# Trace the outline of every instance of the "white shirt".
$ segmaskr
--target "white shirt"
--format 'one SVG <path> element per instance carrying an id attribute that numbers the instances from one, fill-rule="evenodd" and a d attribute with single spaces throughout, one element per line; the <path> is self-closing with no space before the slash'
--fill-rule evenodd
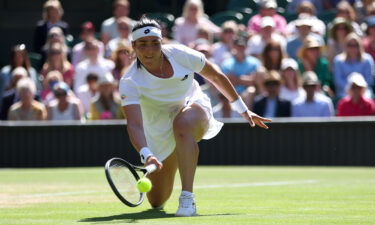
<path id="1" fill-rule="evenodd" d="M 231 51 L 230 50 L 227 45 L 221 42 L 216 42 L 218 43 L 213 44 L 212 51 L 212 57 L 217 65 L 221 65 L 224 60 L 228 58 L 232 57 Z"/>
<path id="2" fill-rule="evenodd" d="M 86 84 L 85 84 L 79 87 L 76 95 L 80 100 L 84 109 L 85 114 L 90 112 L 90 105 L 93 97 L 96 95 L 89 90 L 89 86 Z"/>
<path id="3" fill-rule="evenodd" d="M 60 111 L 58 108 L 58 102 L 59 101 L 55 100 L 51 102 L 49 106 L 52 114 L 51 120 L 66 120 L 64 121 L 70 120 L 74 120 L 74 110 L 73 103 L 71 102 L 68 103 L 68 106 L 66 110 L 64 111 Z"/>
<path id="4" fill-rule="evenodd" d="M 80 86 L 86 84 L 86 78 L 89 73 L 94 73 L 100 76 L 98 77 L 103 76 L 107 73 L 112 71 L 114 67 L 114 63 L 110 60 L 105 59 L 101 57 L 100 57 L 97 62 L 96 64 L 91 64 L 89 60 L 90 59 L 87 59 L 77 64 L 77 66 L 75 70 L 74 81 L 74 92 L 77 93 Z"/>
<path id="5" fill-rule="evenodd" d="M 247 46 L 246 53 L 252 55 L 261 55 L 265 46 L 267 42 L 261 35 L 257 34 L 250 38 L 247 44 Z M 287 42 L 285 38 L 281 35 L 276 33 L 272 33 L 271 38 L 273 40 L 279 42 L 283 51 L 287 50 L 286 49 L 286 44 Z"/>
<path id="6" fill-rule="evenodd" d="M 208 139 L 213 137 L 220 131 L 222 124 L 213 119 L 211 106 L 209 98 L 203 93 L 198 84 L 194 79 L 194 72 L 200 72 L 203 68 L 205 64 L 205 58 L 203 54 L 187 47 L 182 45 L 162 45 L 162 51 L 169 61 L 173 69 L 173 76 L 169 78 L 159 78 L 149 73 L 143 66 L 138 69 L 135 61 L 131 66 L 128 71 L 120 81 L 119 88 L 123 106 L 135 104 L 140 104 L 142 112 L 143 125 L 148 146 L 157 158 L 162 161 L 172 153 L 175 147 L 175 143 L 172 126 L 174 118 L 184 106 L 195 103 L 201 105 L 206 112 L 210 122 L 209 129 L 203 138 Z"/>

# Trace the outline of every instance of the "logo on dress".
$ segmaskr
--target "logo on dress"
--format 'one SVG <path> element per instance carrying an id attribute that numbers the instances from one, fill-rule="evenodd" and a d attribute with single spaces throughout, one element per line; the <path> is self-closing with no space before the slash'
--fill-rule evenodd
<path id="1" fill-rule="evenodd" d="M 150 29 L 146 29 L 144 32 L 144 34 L 146 34 L 150 33 Z"/>
<path id="2" fill-rule="evenodd" d="M 189 75 L 187 74 L 180 80 L 183 81 L 187 79 Z"/>

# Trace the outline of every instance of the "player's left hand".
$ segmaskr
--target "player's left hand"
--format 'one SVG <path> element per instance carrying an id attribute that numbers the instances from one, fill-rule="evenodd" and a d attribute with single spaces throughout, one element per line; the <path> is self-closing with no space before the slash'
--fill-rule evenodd
<path id="1" fill-rule="evenodd" d="M 251 127 L 255 127 L 255 125 L 256 125 L 262 128 L 266 129 L 270 128 L 263 122 L 272 122 L 272 120 L 271 119 L 262 117 L 256 114 L 249 110 L 246 112 L 242 113 L 242 115 L 249 123 Z"/>

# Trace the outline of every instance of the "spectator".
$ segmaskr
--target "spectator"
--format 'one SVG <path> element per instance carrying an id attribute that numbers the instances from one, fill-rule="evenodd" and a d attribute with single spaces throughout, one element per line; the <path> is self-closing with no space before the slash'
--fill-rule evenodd
<path id="1" fill-rule="evenodd" d="M 344 18 L 349 21 L 349 22 L 353 28 L 353 32 L 354 32 L 359 36 L 363 36 L 363 33 L 359 25 L 356 21 L 356 13 L 353 7 L 346 1 L 340 1 L 337 5 L 337 10 L 336 17 L 340 17 Z"/>
<path id="2" fill-rule="evenodd" d="M 317 39 L 322 44 L 320 45 L 324 45 L 324 41 L 322 37 L 319 35 L 311 32 L 312 27 L 313 25 L 309 15 L 302 14 L 298 20 L 297 19 L 295 23 L 297 30 L 297 35 L 289 38 L 287 44 L 286 51 L 289 57 L 293 58 L 293 59 L 297 60 L 297 53 L 299 49 L 303 44 L 303 43 L 306 38 L 306 37 L 311 36 Z"/>
<path id="3" fill-rule="evenodd" d="M 40 84 L 36 70 L 32 67 L 30 62 L 26 48 L 25 44 L 21 44 L 15 46 L 11 48 L 10 57 L 10 64 L 3 67 L 0 72 L 0 109 L 2 105 L 2 97 L 3 99 L 5 89 L 9 86 L 10 83 L 12 78 L 12 74 L 15 68 L 19 67 L 23 67 L 27 72 L 27 76 L 31 78 L 34 82 L 35 83 L 37 88 L 40 89 Z"/>
<path id="4" fill-rule="evenodd" d="M 93 98 L 97 95 L 97 87 L 98 75 L 94 73 L 91 73 L 87 75 L 86 80 L 86 84 L 83 85 L 78 89 L 77 96 L 79 99 L 83 107 L 85 117 L 89 118 L 90 106 L 91 102 Z"/>
<path id="5" fill-rule="evenodd" d="M 41 96 L 42 100 L 45 105 L 48 105 L 50 101 L 54 99 L 54 96 L 52 92 L 53 88 L 56 83 L 63 82 L 63 78 L 61 72 L 60 72 L 56 70 L 52 70 L 54 71 L 49 71 L 46 75 L 43 81 L 43 88 L 41 92 Z"/>
<path id="6" fill-rule="evenodd" d="M 330 87 L 332 81 L 332 77 L 331 73 L 329 69 L 329 64 L 327 59 L 323 55 L 323 46 L 315 38 L 310 36 L 305 39 L 303 45 L 299 50 L 298 59 L 299 69 L 302 74 L 306 71 L 314 71 L 317 75 L 320 82 L 326 92 L 331 96 L 333 96 L 333 92 Z"/>
<path id="7" fill-rule="evenodd" d="M 76 94 L 80 86 L 85 84 L 86 80 L 86 76 L 90 73 L 95 73 L 99 75 L 99 77 L 114 69 L 114 63 L 110 60 L 105 59 L 99 55 L 99 50 L 100 46 L 99 41 L 95 40 L 90 41 L 85 43 L 84 51 L 88 58 L 78 64 L 75 70 L 74 81 L 74 91 Z"/>
<path id="8" fill-rule="evenodd" d="M 345 87 L 347 86 L 348 76 L 353 72 L 357 72 L 363 75 L 365 79 L 367 84 L 371 86 L 373 85 L 374 65 L 374 61 L 370 55 L 364 52 L 362 41 L 359 36 L 354 33 L 351 33 L 346 37 L 345 42 L 345 48 L 343 53 L 338 55 L 334 59 L 334 70 L 333 68 L 334 76 L 334 80 L 336 91 L 336 97 L 340 98 L 344 97 L 345 93 Z M 371 92 L 367 90 L 366 96 L 369 97 L 371 96 Z"/>
<path id="9" fill-rule="evenodd" d="M 43 48 L 47 41 L 47 35 L 53 27 L 60 27 L 65 36 L 69 34 L 69 25 L 65 22 L 61 20 L 63 15 L 64 11 L 59 0 L 49 0 L 44 3 L 43 9 L 43 20 L 39 21 L 38 22 L 34 32 L 34 51 L 38 53 L 42 54 Z"/>
<path id="10" fill-rule="evenodd" d="M 276 71 L 273 70 L 266 73 L 264 80 L 264 84 L 266 92 L 264 96 L 259 96 L 255 99 L 254 106 L 254 112 L 259 115 L 270 118 L 279 117 L 290 117 L 291 113 L 291 104 L 290 102 L 279 97 L 280 90 L 281 80 L 280 74 Z"/>
<path id="11" fill-rule="evenodd" d="M 302 3 L 298 6 L 297 13 L 299 15 L 306 16 L 310 18 L 311 22 L 315 26 L 312 26 L 312 32 L 317 34 L 321 36 L 325 36 L 326 32 L 326 26 L 324 22 L 316 17 L 316 9 L 312 2 L 310 1 L 305 0 L 301 2 Z M 287 26 L 287 28 L 288 36 L 292 36 L 296 34 L 297 30 L 296 29 L 296 20 L 292 20 L 294 21 L 289 22 Z"/>
<path id="12" fill-rule="evenodd" d="M 276 32 L 278 32 L 283 35 L 286 35 L 286 29 L 287 23 L 284 17 L 276 13 L 277 5 L 276 1 L 274 0 L 260 0 L 259 3 L 259 14 L 254 15 L 248 22 L 248 31 L 251 35 L 259 33 L 261 30 L 262 17 L 269 17 L 273 18 L 275 25 L 274 27 Z"/>
<path id="13" fill-rule="evenodd" d="M 84 50 L 85 42 L 92 41 L 90 40 L 96 39 L 95 34 L 95 28 L 92 22 L 86 22 L 82 24 L 81 29 L 80 38 L 82 41 L 75 45 L 72 50 L 72 62 L 73 66 L 75 66 L 80 62 L 87 58 L 88 57 L 84 54 Z M 100 48 L 99 55 L 104 56 L 104 46 L 102 42 L 99 42 Z"/>
<path id="14" fill-rule="evenodd" d="M 333 21 L 329 30 L 329 36 L 327 44 L 327 56 L 331 66 L 333 62 L 333 58 L 337 55 L 342 53 L 345 47 L 344 45 L 346 36 L 353 31 L 353 27 L 351 25 L 349 21 L 344 18 L 340 17 L 336 17 Z"/>
<path id="15" fill-rule="evenodd" d="M 113 61 L 115 65 L 113 71 L 112 69 L 112 73 L 116 81 L 119 81 L 126 70 L 130 65 L 133 61 L 132 55 L 133 51 L 130 43 L 125 41 L 122 41 L 118 43 L 117 48 L 112 54 L 112 61 Z"/>
<path id="16" fill-rule="evenodd" d="M 7 117 L 9 109 L 12 105 L 18 101 L 19 101 L 19 97 L 16 91 L 16 87 L 19 80 L 28 76 L 26 69 L 23 67 L 16 67 L 12 72 L 12 76 L 10 81 L 8 85 L 5 89 L 2 98 L 2 104 L 0 112 L 0 120 L 7 120 Z"/>
<path id="17" fill-rule="evenodd" d="M 273 18 L 268 16 L 265 16 L 261 18 L 260 30 L 259 34 L 255 34 L 251 37 L 250 38 L 248 42 L 247 53 L 256 57 L 260 58 L 261 55 L 267 42 L 273 41 L 278 42 L 279 42 L 283 49 L 285 49 L 286 43 L 286 41 L 284 37 L 275 31 L 275 26 L 276 26 L 275 22 Z"/>
<path id="18" fill-rule="evenodd" d="M 113 3 L 112 7 L 113 11 L 113 15 L 114 16 L 109 18 L 104 21 L 103 22 L 101 26 L 101 41 L 106 45 L 112 39 L 119 37 L 117 19 L 121 17 L 125 17 L 129 19 L 131 22 L 132 27 L 136 21 L 131 20 L 128 16 L 130 12 L 130 4 L 128 0 L 115 0 Z"/>
<path id="19" fill-rule="evenodd" d="M 216 35 L 220 33 L 220 28 L 207 19 L 204 13 L 203 4 L 201 0 L 187 0 L 184 5 L 182 17 L 177 18 L 173 27 L 174 39 L 178 42 L 182 44 L 187 45 L 192 42 L 193 42 L 197 39 L 198 27 L 204 27 L 212 33 Z"/>
<path id="20" fill-rule="evenodd" d="M 298 10 L 301 6 L 303 4 L 306 2 L 308 2 L 313 5 L 317 12 L 319 13 L 323 12 L 326 0 L 292 0 L 288 3 L 286 11 L 290 13 L 298 13 Z"/>
<path id="21" fill-rule="evenodd" d="M 347 85 L 347 96 L 340 100 L 338 104 L 337 111 L 337 116 L 369 116 L 374 115 L 375 111 L 375 102 L 371 98 L 367 98 L 364 96 L 368 85 L 366 81 L 363 76 L 359 73 L 354 72 L 349 75 Z"/>
<path id="22" fill-rule="evenodd" d="M 51 101 L 47 108 L 48 114 L 47 119 L 50 120 L 62 120 L 66 121 L 73 120 L 80 120 L 81 118 L 81 114 L 79 106 L 79 102 L 76 101 L 76 99 L 69 96 L 70 89 L 68 85 L 67 84 L 63 82 L 58 82 L 60 83 L 55 84 L 53 88 L 53 91 L 55 98 L 53 101 Z"/>
<path id="23" fill-rule="evenodd" d="M 235 38 L 238 31 L 238 26 L 233 20 L 229 20 L 222 24 L 221 29 L 220 40 L 217 42 L 213 44 L 212 51 L 213 61 L 218 65 L 220 65 L 223 61 L 231 56 L 231 51 L 233 44 Z"/>
<path id="24" fill-rule="evenodd" d="M 280 42 L 273 40 L 271 40 L 267 43 L 266 43 L 264 48 L 261 54 L 262 63 L 265 69 L 265 70 L 269 71 L 273 70 L 280 71 L 283 58 L 285 57 L 284 52 L 280 43 Z"/>
<path id="25" fill-rule="evenodd" d="M 282 99 L 288 100 L 288 101 L 292 102 L 297 99 L 305 96 L 305 91 L 303 90 L 299 72 L 297 63 L 294 59 L 290 58 L 285 58 L 282 60 L 281 67 L 281 71 L 282 85 L 281 85 L 279 97 Z"/>
<path id="26" fill-rule="evenodd" d="M 73 84 L 73 81 L 74 69 L 72 64 L 68 61 L 62 45 L 59 43 L 56 43 L 52 44 L 47 54 L 47 59 L 42 68 L 41 73 L 44 78 L 51 71 L 57 70 L 58 71 L 62 74 L 63 80 L 66 83 L 70 86 L 74 85 Z"/>
<path id="27" fill-rule="evenodd" d="M 110 40 L 106 48 L 106 58 L 110 58 L 111 55 L 113 51 L 115 51 L 118 46 L 119 43 L 124 41 L 125 42 L 130 42 L 129 36 L 131 27 L 131 20 L 130 20 L 126 17 L 121 17 L 117 19 L 118 30 L 119 36 L 115 38 Z"/>
<path id="28" fill-rule="evenodd" d="M 251 106 L 252 96 L 254 95 L 255 75 L 261 65 L 260 61 L 256 58 L 252 56 L 247 56 L 245 52 L 246 46 L 246 41 L 242 38 L 237 38 L 234 43 L 233 52 L 233 56 L 227 59 L 222 63 L 221 68 L 224 74 L 226 74 L 238 93 L 244 98 L 245 103 Z"/>
<path id="29" fill-rule="evenodd" d="M 303 72 L 303 87 L 306 93 L 304 97 L 299 98 L 293 102 L 292 107 L 292 117 L 329 117 L 334 116 L 334 108 L 331 99 L 319 93 L 320 89 L 320 82 L 315 72 L 311 71 Z"/>
<path id="30" fill-rule="evenodd" d="M 59 27 L 54 27 L 49 30 L 46 43 L 42 50 L 42 62 L 43 64 L 46 60 L 48 53 L 50 50 L 52 45 L 56 43 L 58 43 L 62 46 L 62 50 L 63 52 L 67 57 L 70 61 L 71 52 L 69 48 L 66 44 L 64 35 L 62 31 Z"/>
<path id="31" fill-rule="evenodd" d="M 375 60 L 375 15 L 367 18 L 366 19 L 367 30 L 366 31 L 366 36 L 363 40 L 364 49 L 367 53 L 371 55 L 374 60 Z"/>
<path id="32" fill-rule="evenodd" d="M 115 94 L 115 85 L 116 87 L 115 81 L 111 73 L 107 73 L 103 76 L 100 76 L 98 82 L 98 94 L 93 100 L 90 107 L 90 120 L 111 119 L 123 119 L 124 117 L 121 106 L 120 101 L 117 94 Z"/>
<path id="33" fill-rule="evenodd" d="M 46 110 L 44 105 L 38 101 L 34 100 L 36 92 L 36 86 L 33 80 L 27 77 L 24 77 L 19 80 L 16 87 L 17 94 L 20 100 L 12 105 L 9 110 L 8 115 L 8 120 L 46 120 Z"/>

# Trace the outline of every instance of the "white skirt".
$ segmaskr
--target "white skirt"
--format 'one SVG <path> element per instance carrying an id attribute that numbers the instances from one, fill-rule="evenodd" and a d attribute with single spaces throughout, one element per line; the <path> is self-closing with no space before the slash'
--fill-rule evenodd
<path id="1" fill-rule="evenodd" d="M 173 122 L 178 113 L 185 107 L 196 104 L 202 107 L 206 114 L 209 122 L 209 126 L 202 139 L 211 139 L 219 133 L 223 125 L 224 124 L 214 119 L 210 100 L 208 96 L 201 90 L 197 82 L 195 80 L 194 83 L 186 98 L 181 103 L 172 105 L 167 104 L 164 106 L 157 106 L 157 107 L 145 104 L 142 104 L 142 99 L 141 102 L 142 114 L 148 114 L 147 118 L 143 117 L 143 123 L 146 139 L 148 146 L 155 156 L 161 161 L 165 160 L 174 150 L 176 146 L 173 130 Z"/>

